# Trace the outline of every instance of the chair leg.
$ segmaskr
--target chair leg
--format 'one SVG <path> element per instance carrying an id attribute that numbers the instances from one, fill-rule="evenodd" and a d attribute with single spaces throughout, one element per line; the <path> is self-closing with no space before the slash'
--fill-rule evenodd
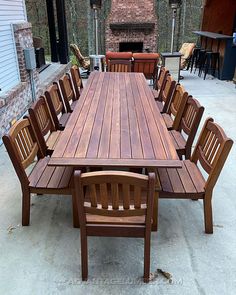
<path id="1" fill-rule="evenodd" d="M 152 221 L 153 219 L 152 226 L 152 231 L 157 231 L 158 227 L 158 205 L 159 193 L 157 190 L 155 193 L 153 208 L 153 214 Z"/>
<path id="2" fill-rule="evenodd" d="M 88 276 L 88 256 L 87 239 L 86 230 L 81 228 L 80 230 L 81 242 L 81 258 L 82 276 L 82 280 L 85 281 L 87 280 Z"/>
<path id="3" fill-rule="evenodd" d="M 23 191 L 22 198 L 22 226 L 28 226 L 30 222 L 30 200 L 31 198 L 30 193 L 28 189 L 27 189 Z"/>
<path id="4" fill-rule="evenodd" d="M 149 282 L 150 274 L 150 243 L 151 233 L 149 230 L 149 233 L 146 233 L 144 243 L 144 275 L 143 279 L 145 283 L 147 283 Z"/>
<path id="5" fill-rule="evenodd" d="M 73 227 L 75 228 L 79 228 L 80 226 L 79 222 L 78 207 L 76 202 L 75 193 L 73 189 L 72 196 L 72 204 L 73 220 Z"/>
<path id="6" fill-rule="evenodd" d="M 213 232 L 213 227 L 212 210 L 212 205 L 211 201 L 212 199 L 212 195 L 210 194 L 207 195 L 206 194 L 203 200 L 204 206 L 204 213 L 205 229 L 205 233 L 210 234 L 214 233 Z"/>

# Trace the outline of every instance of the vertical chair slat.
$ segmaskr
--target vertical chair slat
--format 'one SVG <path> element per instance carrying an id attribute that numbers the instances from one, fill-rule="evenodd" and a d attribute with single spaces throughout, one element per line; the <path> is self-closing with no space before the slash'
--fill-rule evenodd
<path id="1" fill-rule="evenodd" d="M 89 185 L 89 192 L 91 204 L 92 207 L 97 207 L 97 199 L 96 188 L 95 184 L 91 184 L 93 185 Z"/>
<path id="2" fill-rule="evenodd" d="M 102 183 L 101 185 L 100 183 L 100 188 L 101 204 L 103 209 L 107 209 L 108 207 L 108 194 L 107 185 L 106 183 Z"/>
<path id="3" fill-rule="evenodd" d="M 141 187 L 137 186 L 134 186 L 134 203 L 135 209 L 139 209 L 141 206 Z"/>
<path id="4" fill-rule="evenodd" d="M 124 184 L 122 185 L 123 201 L 123 205 L 124 209 L 129 209 L 130 205 L 130 188 L 129 184 Z"/>
<path id="5" fill-rule="evenodd" d="M 118 209 L 119 207 L 119 196 L 118 185 L 117 183 L 113 183 L 111 184 L 111 188 L 112 204 L 112 208 L 114 209 Z"/>

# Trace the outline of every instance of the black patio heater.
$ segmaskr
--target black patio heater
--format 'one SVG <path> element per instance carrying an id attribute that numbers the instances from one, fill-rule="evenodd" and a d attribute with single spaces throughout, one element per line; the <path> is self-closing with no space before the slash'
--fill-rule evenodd
<path id="1" fill-rule="evenodd" d="M 178 6 L 179 8 L 181 4 L 181 0 L 169 0 L 169 6 L 171 7 L 172 11 L 172 26 L 171 43 L 171 53 L 173 53 L 174 37 L 175 32 L 176 18 Z"/>
<path id="2" fill-rule="evenodd" d="M 98 9 L 101 9 L 101 0 L 90 0 L 90 5 L 93 10 L 94 20 L 94 29 L 95 47 L 95 55 L 90 55 L 90 71 L 94 71 L 95 70 L 99 71 L 103 71 L 104 67 L 104 55 L 99 55 L 98 50 Z"/>
<path id="3" fill-rule="evenodd" d="M 171 44 L 171 52 L 167 52 L 161 53 L 162 60 L 162 64 L 168 69 L 172 76 L 176 81 L 179 81 L 180 77 L 180 65 L 181 55 L 183 55 L 179 52 L 174 52 L 173 48 L 174 46 L 174 36 L 175 32 L 176 16 L 178 7 L 181 5 L 181 0 L 169 0 L 169 4 L 172 10 L 172 25 Z"/>

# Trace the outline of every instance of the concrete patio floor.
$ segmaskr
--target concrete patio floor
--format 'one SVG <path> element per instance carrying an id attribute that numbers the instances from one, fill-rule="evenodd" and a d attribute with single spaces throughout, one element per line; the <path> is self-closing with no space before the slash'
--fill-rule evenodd
<path id="1" fill-rule="evenodd" d="M 172 277 L 172 283 L 160 275 L 148 284 L 142 283 L 143 265 L 143 241 L 139 239 L 89 237 L 89 280 L 85 283 L 81 281 L 80 262 L 80 248 L 79 229 L 72 228 L 71 198 L 60 196 L 33 196 L 31 210 L 31 225 L 27 227 L 21 227 L 21 188 L 4 147 L 0 146 L 0 294 L 98 294 L 208 294 L 236 294 L 236 151 L 235 145 L 233 148 L 215 188 L 213 199 L 214 225 L 214 235 L 208 235 L 204 233 L 202 201 L 195 202 L 187 200 L 160 200 L 159 231 L 152 233 L 151 248 L 151 273 L 159 268 L 170 273 Z M 208 78 L 204 81 L 195 75 L 183 72 L 184 80 L 180 80 L 189 93 L 196 97 L 205 108 L 204 119 L 210 115 L 224 128 L 227 135 L 236 142 L 236 90 L 232 82 L 226 82 Z"/>

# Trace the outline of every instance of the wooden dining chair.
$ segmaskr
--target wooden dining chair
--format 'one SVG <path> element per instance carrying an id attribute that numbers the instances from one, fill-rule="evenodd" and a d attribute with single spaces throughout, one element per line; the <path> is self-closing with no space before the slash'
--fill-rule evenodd
<path id="1" fill-rule="evenodd" d="M 125 60 L 111 59 L 113 60 L 108 60 L 108 72 L 131 72 L 131 60 Z"/>
<path id="2" fill-rule="evenodd" d="M 53 85 L 48 88 L 45 92 L 45 96 L 51 113 L 54 124 L 57 130 L 64 130 L 64 129 L 69 118 L 71 113 L 67 113 L 65 108 L 61 94 L 58 83 L 54 82 Z"/>
<path id="3" fill-rule="evenodd" d="M 31 122 L 33 128 L 36 134 L 36 137 L 38 141 L 39 145 L 42 150 L 43 154 L 51 155 L 54 150 L 55 145 L 59 139 L 62 131 L 56 129 L 55 125 L 54 125 L 50 111 L 45 98 L 44 96 L 40 96 L 40 98 L 30 107 L 28 111 L 29 113 L 29 118 Z"/>
<path id="4" fill-rule="evenodd" d="M 204 107 L 200 105 L 200 103 L 195 99 L 190 96 L 189 97 L 185 106 L 185 107 L 178 130 L 170 130 L 169 133 L 171 136 L 173 140 L 174 145 L 180 159 L 184 158 L 186 159 L 190 159 L 192 146 L 194 139 L 200 123 L 204 111 Z"/>
<path id="5" fill-rule="evenodd" d="M 72 112 L 74 109 L 78 101 L 79 97 L 76 96 L 73 88 L 71 79 L 69 75 L 66 74 L 65 73 L 61 79 L 59 79 L 59 82 L 63 97 L 67 110 L 67 112 Z"/>
<path id="6" fill-rule="evenodd" d="M 163 84 L 164 84 L 162 88 L 161 88 L 158 96 L 158 100 L 156 100 L 156 103 L 158 108 L 161 113 L 165 113 L 168 111 L 170 103 L 171 102 L 174 91 L 175 90 L 176 82 L 170 74 L 167 74 Z"/>
<path id="7" fill-rule="evenodd" d="M 144 281 L 149 282 L 150 264 L 150 244 L 152 217 L 154 196 L 155 178 L 155 174 L 151 173 L 147 176 L 130 172 L 114 171 L 89 172 L 83 174 L 79 171 L 75 171 L 74 176 L 75 188 L 74 203 L 77 206 L 80 224 L 81 252 L 82 280 L 87 280 L 88 274 L 88 259 L 87 236 L 131 237 L 144 238 Z"/>
<path id="8" fill-rule="evenodd" d="M 179 126 L 183 113 L 188 97 L 188 93 L 187 93 L 182 85 L 178 84 L 175 87 L 169 106 L 166 113 L 163 113 L 162 116 L 165 122 L 167 129 L 170 130 L 175 129 L 176 131 L 179 127 Z"/>
<path id="9" fill-rule="evenodd" d="M 212 196 L 215 185 L 226 160 L 232 146 L 233 141 L 227 137 L 222 128 L 214 122 L 212 118 L 208 118 L 205 122 L 197 143 L 190 159 L 182 161 L 182 168 L 167 168 L 169 169 L 161 168 L 157 169 L 157 178 L 158 184 L 161 188 L 160 194 L 160 198 L 192 199 L 193 200 L 203 199 L 204 212 L 205 228 L 205 233 L 213 233 L 212 208 Z M 202 169 L 207 173 L 207 178 L 205 179 L 201 171 Z"/>
<path id="10" fill-rule="evenodd" d="M 159 71 L 159 72 L 156 83 L 155 82 L 154 89 L 152 91 L 153 95 L 155 100 L 162 100 L 159 97 L 159 96 L 163 89 L 165 85 L 165 83 L 167 76 L 169 73 L 169 71 L 163 66 L 162 66 Z"/>
<path id="11" fill-rule="evenodd" d="M 75 91 L 76 97 L 79 98 L 83 89 L 83 82 L 80 74 L 79 67 L 75 65 L 71 67 L 70 70 L 72 80 Z"/>
<path id="12" fill-rule="evenodd" d="M 48 162 L 50 158 L 43 154 L 38 145 L 34 131 L 28 119 L 23 119 L 19 121 L 10 129 L 9 134 L 3 136 L 3 141 L 18 177 L 21 184 L 22 194 L 22 225 L 25 226 L 29 225 L 30 221 L 30 211 L 31 193 L 40 194 L 55 195 L 68 195 L 72 196 L 73 172 L 73 168 L 69 167 L 60 167 L 48 166 Z M 77 211 L 73 205 L 73 221 L 75 227 L 79 227 Z M 38 160 L 29 174 L 28 176 L 25 169 L 34 163 L 36 156 Z"/>

